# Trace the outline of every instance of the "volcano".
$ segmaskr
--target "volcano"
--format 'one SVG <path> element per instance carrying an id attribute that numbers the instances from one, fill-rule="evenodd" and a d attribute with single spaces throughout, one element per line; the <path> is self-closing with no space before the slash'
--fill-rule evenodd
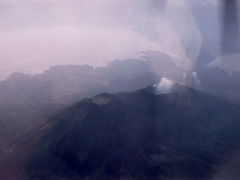
<path id="1" fill-rule="evenodd" d="M 52 121 L 56 122 L 52 129 L 43 137 L 35 148 L 27 167 L 26 168 L 26 175 L 31 179 L 211 179 L 219 167 L 223 165 L 238 148 L 238 143 L 240 136 L 240 115 L 239 106 L 228 103 L 216 97 L 197 91 L 193 89 L 175 84 L 169 93 L 156 95 L 154 85 L 134 92 L 118 93 L 110 94 L 104 93 L 94 97 L 85 99 L 53 117 Z"/>

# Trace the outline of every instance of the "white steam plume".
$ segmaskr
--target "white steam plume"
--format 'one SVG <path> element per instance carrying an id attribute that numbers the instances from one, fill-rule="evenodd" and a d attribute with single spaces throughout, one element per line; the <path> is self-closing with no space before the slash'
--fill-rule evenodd
<path id="1" fill-rule="evenodd" d="M 157 95 L 161 94 L 165 94 L 170 93 L 172 88 L 175 83 L 174 82 L 170 80 L 165 77 L 163 77 L 160 82 L 156 85 L 155 86 L 155 90 Z"/>

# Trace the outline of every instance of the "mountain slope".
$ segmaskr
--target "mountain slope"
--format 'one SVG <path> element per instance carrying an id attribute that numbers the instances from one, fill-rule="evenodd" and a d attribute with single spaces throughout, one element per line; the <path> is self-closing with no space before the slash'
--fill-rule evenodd
<path id="1" fill-rule="evenodd" d="M 176 179 L 203 179 L 210 178 L 214 173 L 215 169 L 221 165 L 237 147 L 240 134 L 238 130 L 240 126 L 239 118 L 240 112 L 238 106 L 232 105 L 206 94 L 201 93 L 189 88 L 175 85 L 171 93 L 167 94 L 156 95 L 152 86 L 146 88 L 132 93 L 102 94 L 93 98 L 84 100 L 74 106 L 67 109 L 53 118 L 57 122 L 53 129 L 40 141 L 27 167 L 26 172 L 29 178 L 40 178 L 57 179 L 61 178 L 72 179 L 76 178 L 105 179 L 131 178 L 138 179 L 160 179 L 165 178 Z"/>
<path id="2" fill-rule="evenodd" d="M 159 81 L 163 76 L 170 77 L 182 77 L 182 72 L 175 64 L 173 58 L 165 54 L 149 51 L 151 52 L 144 52 L 144 60 L 138 59 L 116 60 L 103 67 L 94 67 L 86 65 L 77 66 L 77 65 L 61 65 L 52 67 L 48 70 L 40 74 L 30 75 L 19 73 L 15 73 L 4 81 L 0 81 L 0 170 L 0 179 L 19 179 L 19 172 L 23 165 L 18 165 L 17 161 L 22 163 L 25 159 L 23 155 L 19 151 L 26 155 L 31 149 L 28 149 L 37 142 L 36 139 L 40 138 L 45 133 L 39 133 L 38 128 L 48 123 L 48 117 L 56 112 L 77 102 L 87 97 L 91 97 L 103 92 L 118 92 L 133 91 Z M 28 137 L 28 132 L 38 132 L 38 138 L 33 135 Z M 14 164 L 9 166 L 5 164 Z M 31 145 L 25 145 L 30 143 Z"/>

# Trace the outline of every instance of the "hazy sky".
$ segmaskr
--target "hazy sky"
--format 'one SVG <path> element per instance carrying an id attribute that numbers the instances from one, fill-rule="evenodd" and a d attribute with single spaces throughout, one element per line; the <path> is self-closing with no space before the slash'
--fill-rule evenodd
<path id="1" fill-rule="evenodd" d="M 189 7 L 189 0 L 168 0 L 164 9 L 163 4 L 158 0 L 52 0 L 0 0 L 0 79 L 4 78 L 11 73 L 17 71 L 19 72 L 32 73 L 40 72 L 50 66 L 61 64 L 88 64 L 96 66 L 103 65 L 114 59 L 123 59 L 137 57 L 141 57 L 141 51 L 154 50 L 161 51 L 184 60 L 186 62 L 197 57 L 202 43 L 202 37 L 192 16 L 192 13 Z M 215 1 L 196 1 L 197 5 L 202 6 Z M 191 53 L 186 56 L 185 47 L 193 46 Z"/>

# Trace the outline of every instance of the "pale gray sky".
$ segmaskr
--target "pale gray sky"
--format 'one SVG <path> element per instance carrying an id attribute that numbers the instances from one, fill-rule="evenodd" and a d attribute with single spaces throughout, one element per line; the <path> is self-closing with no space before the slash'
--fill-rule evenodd
<path id="1" fill-rule="evenodd" d="M 193 18 L 190 10 L 188 1 L 169 0 L 164 11 L 161 13 L 156 0 L 83 0 L 0 0 L 0 79 L 4 79 L 11 73 L 15 71 L 29 73 L 36 73 L 42 71 L 50 66 L 61 64 L 88 64 L 96 66 L 105 65 L 110 61 L 116 59 L 121 59 L 132 58 L 141 56 L 141 51 L 154 50 L 162 51 L 172 56 L 175 56 L 182 60 L 186 66 L 189 65 L 189 60 L 186 56 L 184 46 L 193 46 L 192 58 L 197 57 L 202 42 L 202 38 Z M 200 1 L 199 5 L 204 5 L 204 1 Z"/>

